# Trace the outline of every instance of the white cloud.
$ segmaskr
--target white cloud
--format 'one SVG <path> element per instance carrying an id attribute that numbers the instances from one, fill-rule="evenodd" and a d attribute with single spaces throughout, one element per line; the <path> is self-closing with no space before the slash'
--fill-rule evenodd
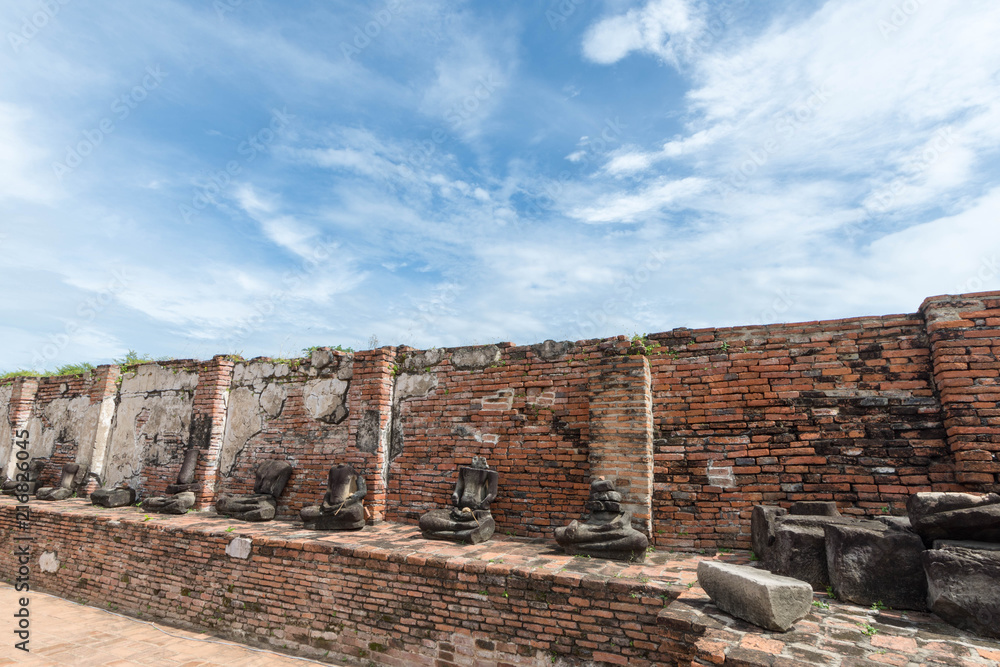
<path id="1" fill-rule="evenodd" d="M 621 175 L 643 171 L 650 167 L 656 159 L 656 155 L 651 153 L 624 149 L 615 153 L 607 163 L 604 168 L 605 171 L 613 175 Z"/>
<path id="2" fill-rule="evenodd" d="M 588 59 L 600 64 L 614 64 L 634 51 L 640 51 L 652 54 L 675 66 L 686 56 L 693 40 L 705 25 L 687 0 L 653 0 L 642 8 L 630 10 L 622 15 L 608 17 L 595 24 L 586 34 L 583 41 L 583 53 Z"/>
<path id="3" fill-rule="evenodd" d="M 689 177 L 678 180 L 661 179 L 634 193 L 606 196 L 591 206 L 578 208 L 568 212 L 571 216 L 587 223 L 626 223 L 635 221 L 646 214 L 657 213 L 663 209 L 682 202 L 704 190 L 707 182 L 701 178 Z"/>

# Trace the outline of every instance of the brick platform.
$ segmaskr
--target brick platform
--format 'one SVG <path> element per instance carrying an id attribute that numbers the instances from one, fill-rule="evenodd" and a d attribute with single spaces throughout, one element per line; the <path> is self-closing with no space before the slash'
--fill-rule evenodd
<path id="1" fill-rule="evenodd" d="M 803 665 L 996 665 L 1000 659 L 1000 643 L 973 638 L 925 613 L 866 610 L 817 597 L 825 602 L 786 634 L 766 632 L 718 612 L 696 584 L 696 564 L 705 557 L 746 564 L 748 552 L 696 554 L 656 550 L 642 566 L 563 555 L 551 540 L 499 536 L 487 543 L 471 546 L 423 540 L 415 527 L 384 522 L 355 533 L 323 534 L 306 531 L 293 520 L 249 525 L 204 512 L 175 517 L 149 516 L 137 508 L 97 509 L 81 500 L 31 504 L 32 517 L 25 531 L 14 522 L 14 502 L 0 499 L 0 574 L 10 582 L 16 570 L 13 537 L 31 536 L 30 580 L 34 588 L 102 607 L 112 600 L 121 612 L 214 633 L 253 645 L 276 647 L 315 659 L 382 665 L 575 665 L 579 664 L 780 666 Z M 227 555 L 226 549 L 236 537 L 252 540 L 249 559 Z M 59 564 L 54 572 L 41 571 L 38 558 L 52 553 Z"/>

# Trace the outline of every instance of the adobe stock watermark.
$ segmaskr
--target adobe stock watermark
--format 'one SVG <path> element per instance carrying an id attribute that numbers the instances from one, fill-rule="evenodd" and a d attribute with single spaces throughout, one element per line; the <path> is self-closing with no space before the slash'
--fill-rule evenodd
<path id="1" fill-rule="evenodd" d="M 119 268 L 114 271 L 106 287 L 95 296 L 89 298 L 79 304 L 76 310 L 76 318 L 66 322 L 62 332 L 49 335 L 42 345 L 33 351 L 32 362 L 32 367 L 39 370 L 43 369 L 61 353 L 79 331 L 87 324 L 94 321 L 115 299 L 118 294 L 125 290 L 131 279 L 124 268 Z"/>
<path id="2" fill-rule="evenodd" d="M 286 271 L 281 278 L 281 287 L 254 303 L 254 313 L 240 322 L 232 328 L 231 334 L 226 340 L 226 348 L 235 351 L 242 342 L 260 328 L 275 313 L 291 291 L 296 288 L 321 266 L 332 257 L 334 252 L 340 245 L 335 241 L 326 241 L 312 248 L 312 254 L 304 259 L 303 264 L 295 271 Z"/>
<path id="3" fill-rule="evenodd" d="M 1000 273 L 1000 266 L 996 253 L 988 257 L 982 258 L 978 267 L 970 277 L 956 287 L 956 294 L 974 293 L 984 291 L 990 287 Z"/>
<path id="4" fill-rule="evenodd" d="M 860 236 L 867 226 L 887 216 L 896 204 L 898 199 L 913 180 L 925 172 L 959 140 L 950 126 L 938 130 L 926 146 L 912 153 L 903 163 L 908 175 L 897 177 L 885 185 L 873 191 L 865 198 L 859 218 L 845 225 L 843 233 L 847 239 L 854 239 Z"/>
<path id="5" fill-rule="evenodd" d="M 735 18 L 736 10 L 748 4 L 750 0 L 735 0 L 717 9 L 717 15 L 706 22 L 705 28 L 689 45 L 690 56 L 701 55 L 711 47 L 728 29 Z"/>
<path id="6" fill-rule="evenodd" d="M 551 30 L 555 31 L 561 28 L 565 24 L 569 17 L 573 15 L 584 0 L 559 0 L 556 2 L 551 3 L 549 8 L 545 13 L 545 17 Z"/>
<path id="7" fill-rule="evenodd" d="M 944 154 L 956 143 L 957 138 L 951 126 L 938 130 L 925 148 L 917 151 L 910 156 L 907 162 L 911 176 L 908 178 L 898 177 L 889 183 L 871 194 L 867 199 L 865 210 L 868 216 L 883 214 L 889 211 L 898 197 L 913 177 L 924 173 Z"/>
<path id="8" fill-rule="evenodd" d="M 67 146 L 64 161 L 52 163 L 54 173 L 59 180 L 80 166 L 88 156 L 92 154 L 116 128 L 115 121 L 112 117 L 103 117 L 93 129 L 83 130 L 81 139 L 74 145 Z M 140 84 L 133 87 L 125 93 L 115 98 L 110 105 L 110 109 L 119 122 L 124 122 L 142 102 L 147 99 L 152 91 L 158 88 L 167 74 L 161 71 L 159 66 L 145 68 L 146 73 Z"/>
<path id="9" fill-rule="evenodd" d="M 214 0 L 212 7 L 215 11 L 217 16 L 220 21 L 225 21 L 226 15 L 246 5 L 244 0 Z"/>
<path id="10" fill-rule="evenodd" d="M 919 10 L 926 0 L 905 0 L 904 2 L 894 4 L 890 13 L 886 16 L 878 20 L 876 24 L 883 38 L 887 38 L 904 27 Z"/>
<path id="11" fill-rule="evenodd" d="M 598 333 L 609 324 L 609 318 L 619 312 L 623 306 L 628 305 L 632 299 L 664 264 L 671 254 L 666 247 L 662 246 L 650 250 L 645 259 L 626 276 L 619 280 L 615 287 L 613 296 L 604 300 L 599 306 L 585 313 L 575 313 L 576 321 L 571 336 L 577 340 L 594 337 L 590 334 Z"/>
<path id="12" fill-rule="evenodd" d="M 407 316 L 406 320 L 417 324 L 417 327 L 410 327 L 409 334 L 413 335 L 414 328 L 418 328 L 423 331 L 429 331 L 435 329 L 432 325 L 451 311 L 451 307 L 455 303 L 460 289 L 457 283 L 451 282 L 435 288 L 429 298 L 421 300 L 413 306 L 414 313 Z"/>
<path id="13" fill-rule="evenodd" d="M 752 177 L 786 146 L 789 141 L 805 126 L 815 118 L 821 108 L 829 101 L 831 94 L 828 83 L 824 83 L 818 87 L 811 90 L 809 94 L 772 117 L 772 136 L 754 148 L 748 149 L 746 158 L 737 167 L 733 169 L 720 187 L 724 197 L 746 186 Z"/>
<path id="14" fill-rule="evenodd" d="M 444 143 L 467 122 L 480 112 L 483 104 L 490 99 L 494 94 L 504 84 L 491 73 L 479 77 L 477 83 L 469 93 L 459 99 L 444 113 L 444 117 L 450 127 L 446 129 L 441 126 L 433 130 L 427 139 L 418 142 L 416 147 L 407 155 L 406 160 L 411 166 L 420 167 L 426 166 L 431 156 L 436 153 L 438 146 Z"/>
<path id="15" fill-rule="evenodd" d="M 29 443 L 29 432 L 23 429 L 15 432 L 13 437 L 12 468 L 17 471 L 14 477 L 14 494 L 18 503 L 15 508 L 15 520 L 17 524 L 18 533 L 11 536 L 16 545 L 13 554 L 17 562 L 17 576 L 15 580 L 15 591 L 25 593 L 30 592 L 31 576 L 30 562 L 33 537 L 30 532 L 31 516 L 30 512 L 29 475 L 30 462 Z M 14 635 L 22 641 L 13 644 L 16 649 L 29 652 L 30 632 L 30 599 L 26 595 L 17 600 L 18 611 L 13 614 L 16 625 Z"/>
<path id="16" fill-rule="evenodd" d="M 40 4 L 40 8 L 29 16 L 23 17 L 19 31 L 8 31 L 7 36 L 8 41 L 15 55 L 19 53 L 39 32 L 49 25 L 60 12 L 63 6 L 70 4 L 71 0 L 43 0 Z"/>
<path id="17" fill-rule="evenodd" d="M 753 323 L 759 325 L 764 325 L 778 323 L 785 321 L 782 316 L 787 313 L 796 304 L 796 295 L 790 290 L 786 288 L 782 288 L 775 293 L 769 305 L 758 313 Z"/>
<path id="18" fill-rule="evenodd" d="M 583 168 L 593 160 L 601 158 L 612 149 L 613 145 L 621 142 L 621 138 L 627 126 L 621 122 L 619 116 L 612 119 L 605 119 L 598 134 L 594 137 L 586 136 L 578 145 L 580 149 L 566 157 L 573 163 Z M 537 215 L 542 214 L 544 210 L 556 206 L 558 198 L 563 194 L 566 183 L 570 182 L 574 175 L 568 170 L 562 170 L 555 179 L 544 183 L 541 188 L 541 192 L 533 197 L 525 212 Z"/>
<path id="19" fill-rule="evenodd" d="M 363 26 L 355 25 L 352 28 L 353 37 L 351 42 L 341 41 L 339 47 L 345 58 L 350 61 L 355 57 L 359 55 L 372 44 L 373 40 L 379 37 L 384 29 L 390 25 L 396 16 L 400 14 L 403 8 L 403 2 L 399 0 L 389 0 L 383 8 L 373 13 L 370 20 L 366 22 Z"/>
<path id="20" fill-rule="evenodd" d="M 223 168 L 210 174 L 203 179 L 203 183 L 197 183 L 189 204 L 183 203 L 179 204 L 179 213 L 184 223 L 190 223 L 196 216 L 198 211 L 202 211 L 210 205 L 217 203 L 215 198 L 228 188 L 233 182 L 233 177 L 240 175 L 244 166 L 254 161 L 258 155 L 265 154 L 270 146 L 295 116 L 288 113 L 286 107 L 279 111 L 273 108 L 270 123 L 249 135 L 237 147 L 237 153 L 242 156 L 242 160 L 229 160 Z"/>

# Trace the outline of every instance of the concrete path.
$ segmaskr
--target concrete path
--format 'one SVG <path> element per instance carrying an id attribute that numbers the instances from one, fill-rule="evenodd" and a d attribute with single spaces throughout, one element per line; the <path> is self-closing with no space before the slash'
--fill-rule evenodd
<path id="1" fill-rule="evenodd" d="M 217 638 L 209 634 L 192 632 L 123 616 L 35 591 L 29 592 L 30 628 L 29 653 L 16 649 L 15 620 L 11 615 L 19 609 L 18 599 L 26 594 L 16 592 L 10 584 L 0 583 L 0 665 L 60 666 L 159 667 L 209 667 L 213 666 L 264 667 L 307 667 L 311 665 L 325 664 L 269 651 L 251 648 Z"/>

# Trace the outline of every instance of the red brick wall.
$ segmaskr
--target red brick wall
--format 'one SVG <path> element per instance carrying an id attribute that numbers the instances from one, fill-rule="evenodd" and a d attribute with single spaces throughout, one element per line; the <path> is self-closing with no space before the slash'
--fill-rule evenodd
<path id="1" fill-rule="evenodd" d="M 19 377 L 14 379 L 12 392 L 8 410 L 8 420 L 13 431 L 23 428 L 31 414 L 40 379 L 31 377 Z"/>
<path id="2" fill-rule="evenodd" d="M 214 494 L 218 477 L 218 460 L 224 432 L 226 415 L 226 395 L 231 385 L 234 363 L 231 358 L 219 355 L 200 366 L 198 385 L 193 398 L 192 419 L 188 442 L 189 446 L 201 450 L 195 476 L 195 483 L 200 483 L 195 508 L 202 509 L 210 506 L 214 501 Z"/>
<path id="3" fill-rule="evenodd" d="M 680 330 L 649 336 L 657 345 L 652 351 L 654 415 L 657 433 L 654 513 L 656 543 L 688 548 L 749 546 L 749 518 L 752 504 L 790 503 L 799 500 L 837 500 L 846 513 L 867 514 L 902 510 L 906 496 L 916 491 L 953 487 L 953 473 L 938 404 L 931 381 L 930 357 L 922 319 L 918 314 L 730 329 Z"/>
<path id="4" fill-rule="evenodd" d="M 955 460 L 957 481 L 973 489 L 983 491 L 1000 491 L 1000 299 L 995 292 L 954 297 L 950 296 L 928 298 L 920 309 L 926 318 L 934 364 L 934 381 L 940 396 L 949 447 Z"/>
<path id="5" fill-rule="evenodd" d="M 431 374 L 437 385 L 424 396 L 415 396 L 398 401 L 393 445 L 401 449 L 390 463 L 387 514 L 388 520 L 415 523 L 425 511 L 449 506 L 459 466 L 469 465 L 474 456 L 484 456 L 499 475 L 499 493 L 491 508 L 499 532 L 528 536 L 551 536 L 553 529 L 581 516 L 589 489 L 588 426 L 590 366 L 602 357 L 594 341 L 583 341 L 562 354 L 542 358 L 540 350 L 527 346 L 499 345 L 495 359 L 482 368 L 459 368 L 452 362 L 455 354 L 469 351 L 461 348 L 440 350 L 440 359 L 433 364 L 413 363 L 418 351 L 402 350 L 397 361 L 398 381 L 405 375 Z"/>
<path id="6" fill-rule="evenodd" d="M 289 393 L 283 413 L 246 444 L 233 477 L 216 479 L 227 391 L 234 390 L 231 361 L 218 357 L 208 363 L 171 362 L 165 366 L 194 367 L 201 374 L 192 415 L 195 426 L 203 422 L 206 455 L 200 464 L 204 506 L 214 501 L 213 491 L 248 492 L 253 483 L 252 466 L 262 458 L 287 458 L 296 468 L 279 510 L 284 517 L 321 500 L 327 468 L 342 461 L 364 470 L 369 489 L 368 506 L 374 518 L 413 523 L 427 510 L 448 506 L 459 467 L 482 455 L 500 475 L 499 495 L 492 507 L 500 532 L 551 538 L 553 529 L 581 516 L 592 474 L 614 476 L 641 523 L 648 507 L 654 544 L 680 548 L 749 547 L 749 508 L 760 502 L 786 504 L 799 500 L 836 500 L 847 514 L 901 513 L 906 496 L 920 490 L 995 489 L 1000 467 L 998 334 L 1000 293 L 929 298 L 918 314 L 723 329 L 675 330 L 632 341 L 622 337 L 573 343 L 427 350 L 384 348 L 355 354 L 347 397 L 348 417 L 335 425 L 305 418 L 302 387 L 312 377 L 309 359 L 281 381 Z M 41 385 L 41 402 L 61 379 L 16 381 L 11 399 L 11 423 L 24 417 Z M 177 477 L 181 442 L 174 457 L 147 473 L 146 491 L 158 492 Z"/>
<path id="7" fill-rule="evenodd" d="M 590 435 L 589 452 L 591 475 L 612 480 L 618 492 L 622 493 L 625 506 L 632 511 L 632 524 L 648 536 L 652 533 L 651 507 L 653 474 L 653 431 L 650 366 L 645 355 L 622 355 L 620 347 L 608 347 L 613 356 L 607 356 L 595 365 L 590 377 L 589 428 Z"/>
<path id="8" fill-rule="evenodd" d="M 326 489 L 326 472 L 333 463 L 349 463 L 366 478 L 367 494 L 364 502 L 371 520 L 380 521 L 386 519 L 388 487 L 387 483 L 390 454 L 389 443 L 391 436 L 392 406 L 395 348 L 386 348 L 356 352 L 354 356 L 355 369 L 348 395 L 350 414 L 345 426 L 349 429 L 351 446 L 343 451 L 340 459 L 327 461 L 321 482 L 315 489 L 313 504 L 318 503 Z"/>

